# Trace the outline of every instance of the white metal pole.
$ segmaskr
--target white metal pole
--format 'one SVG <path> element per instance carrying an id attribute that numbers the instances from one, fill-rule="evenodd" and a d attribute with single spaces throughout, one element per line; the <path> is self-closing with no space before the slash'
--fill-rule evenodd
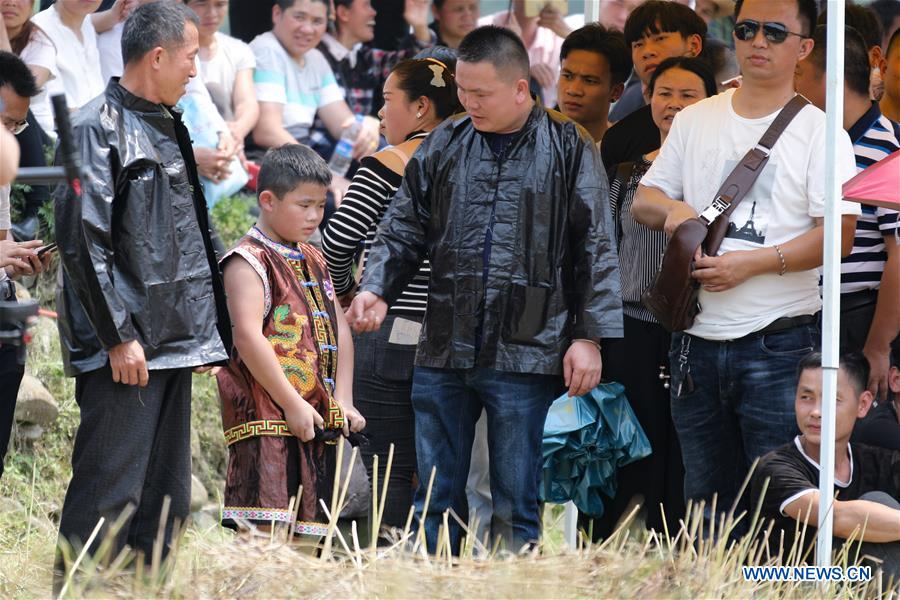
<path id="1" fill-rule="evenodd" d="M 826 79 L 826 157 L 825 208 L 823 318 L 822 343 L 822 370 L 823 376 L 821 442 L 820 447 L 820 470 L 817 546 L 817 565 L 824 567 L 831 565 L 833 522 L 832 506 L 834 485 L 835 446 L 835 412 L 837 377 L 839 364 L 840 288 L 840 276 L 841 216 L 839 211 L 842 181 L 838 179 L 837 162 L 837 141 L 843 127 L 843 96 L 845 0 L 828 0 L 827 7 L 828 20 L 827 28 Z"/>
<path id="2" fill-rule="evenodd" d="M 585 24 L 591 23 L 596 21 L 599 19 L 600 7 L 600 2 L 609 0 L 585 0 L 584 15 L 584 20 Z"/>

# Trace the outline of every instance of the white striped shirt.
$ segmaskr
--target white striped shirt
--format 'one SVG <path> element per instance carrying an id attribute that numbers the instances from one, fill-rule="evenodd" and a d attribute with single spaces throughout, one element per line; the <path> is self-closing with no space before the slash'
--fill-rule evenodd
<path id="1" fill-rule="evenodd" d="M 862 205 L 862 214 L 858 217 L 852 253 L 841 261 L 841 294 L 879 289 L 886 261 L 885 238 L 895 240 L 900 232 L 900 212 L 888 208 Z M 892 122 L 881 114 L 877 104 L 873 103 L 871 108 L 848 132 L 853 143 L 857 169 L 861 171 L 900 149 L 900 143 L 894 133 Z"/>
<path id="2" fill-rule="evenodd" d="M 375 239 L 378 226 L 394 194 L 402 182 L 402 175 L 396 173 L 372 156 L 363 159 L 338 209 L 330 219 L 323 235 L 323 250 L 336 292 L 339 296 L 350 291 L 354 285 L 352 266 L 360 246 L 364 242 L 363 270 L 369 252 Z M 390 309 L 389 314 L 424 315 L 427 302 L 430 273 L 430 267 L 426 259 L 413 279 Z"/>

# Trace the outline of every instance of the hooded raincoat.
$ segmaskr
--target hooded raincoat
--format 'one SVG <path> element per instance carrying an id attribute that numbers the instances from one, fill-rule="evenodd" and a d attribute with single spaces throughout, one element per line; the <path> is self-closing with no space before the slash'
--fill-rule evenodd
<path id="1" fill-rule="evenodd" d="M 426 138 L 406 167 L 404 179 L 382 221 L 363 276 L 361 290 L 372 292 L 393 304 L 426 255 L 432 267 L 426 315 L 417 350 L 417 366 L 460 369 L 478 366 L 508 372 L 561 375 L 563 356 L 573 340 L 622 336 L 622 314 L 618 262 L 611 226 L 607 180 L 595 147 L 586 131 L 560 113 L 535 105 L 526 123 L 499 158 L 465 114 L 447 120 Z"/>
<path id="2" fill-rule="evenodd" d="M 201 191 L 188 133 L 176 109 L 153 103 L 130 93 L 113 78 L 104 92 L 73 115 L 74 143 L 83 160 L 81 197 L 68 186 L 58 186 L 54 196 L 56 235 L 63 269 L 57 295 L 60 332 L 65 369 L 69 376 L 96 370 L 108 362 L 107 348 L 136 339 L 143 347 L 149 370 L 195 367 L 227 360 L 232 342 L 222 279 L 211 242 L 206 204 Z"/>

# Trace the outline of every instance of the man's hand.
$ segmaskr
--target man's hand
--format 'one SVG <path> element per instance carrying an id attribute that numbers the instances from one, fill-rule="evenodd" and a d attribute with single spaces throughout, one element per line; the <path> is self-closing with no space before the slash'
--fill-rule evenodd
<path id="1" fill-rule="evenodd" d="M 405 20 L 412 28 L 423 27 L 427 27 L 429 22 L 431 0 L 405 0 L 403 16 Z"/>
<path id="2" fill-rule="evenodd" d="M 880 403 L 887 400 L 889 391 L 888 380 L 890 369 L 890 347 L 879 348 L 867 343 L 862 350 L 869 363 L 870 367 L 870 373 L 867 388 L 873 395 L 875 400 Z"/>
<path id="3" fill-rule="evenodd" d="M 531 66 L 530 71 L 531 76 L 535 79 L 541 88 L 555 87 L 557 78 L 555 72 L 549 65 L 541 63 L 536 63 Z"/>
<path id="4" fill-rule="evenodd" d="M 335 208 L 339 207 L 349 188 L 350 181 L 343 177 L 335 175 L 332 179 L 332 182 L 329 188 L 333 196 Z"/>
<path id="5" fill-rule="evenodd" d="M 0 268 L 12 267 L 12 271 L 9 276 L 30 275 L 43 269 L 36 253 L 36 249 L 43 245 L 42 240 L 33 240 L 19 243 L 11 240 L 0 240 Z"/>
<path id="6" fill-rule="evenodd" d="M 137 341 L 133 341 L 125 342 L 110 348 L 108 352 L 113 381 L 127 385 L 138 385 L 145 388 L 150 380 L 143 349 Z"/>
<path id="7" fill-rule="evenodd" d="M 193 373 L 198 374 L 206 374 L 210 377 L 215 377 L 221 369 L 221 367 L 213 366 L 206 365 L 193 368 Z"/>
<path id="8" fill-rule="evenodd" d="M 561 38 L 565 38 L 573 31 L 566 22 L 564 16 L 556 5 L 548 4 L 541 10 L 537 24 L 542 27 L 548 28 Z"/>
<path id="9" fill-rule="evenodd" d="M 756 274 L 751 268 L 750 251 L 732 251 L 717 257 L 703 256 L 695 259 L 693 277 L 698 280 L 705 290 L 712 292 L 722 292 L 737 286 Z"/>
<path id="10" fill-rule="evenodd" d="M 672 236 L 679 225 L 689 219 L 697 217 L 698 213 L 690 205 L 685 202 L 680 202 L 670 210 L 666 219 L 664 226 L 664 230 L 668 237 Z"/>
<path id="11" fill-rule="evenodd" d="M 298 395 L 294 402 L 288 403 L 284 409 L 285 419 L 292 434 L 303 442 L 308 442 L 314 439 L 315 435 L 314 427 L 324 428 L 324 421 L 321 415 L 307 402 Z"/>
<path id="12" fill-rule="evenodd" d="M 563 365 L 564 371 L 564 381 L 568 389 L 568 396 L 579 396 L 587 393 L 598 385 L 601 379 L 602 365 L 600 352 L 597 346 L 590 342 L 583 340 L 575 340 L 565 354 Z"/>
<path id="13" fill-rule="evenodd" d="M 353 300 L 347 315 L 348 321 L 355 332 L 360 333 L 377 331 L 384 320 L 388 309 L 387 303 L 380 297 L 370 292 L 362 292 Z"/>
<path id="14" fill-rule="evenodd" d="M 377 150 L 379 139 L 380 121 L 370 116 L 365 116 L 360 124 L 360 129 L 353 149 L 352 158 L 357 160 L 370 155 Z"/>

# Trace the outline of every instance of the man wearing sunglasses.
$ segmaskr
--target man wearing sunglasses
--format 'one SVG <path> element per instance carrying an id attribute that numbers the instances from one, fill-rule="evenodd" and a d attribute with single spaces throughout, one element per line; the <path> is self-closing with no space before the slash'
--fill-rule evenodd
<path id="1" fill-rule="evenodd" d="M 672 415 L 683 451 L 686 499 L 712 501 L 717 494 L 717 505 L 727 511 L 736 498 L 752 460 L 792 440 L 798 431 L 793 409 L 796 365 L 805 354 L 819 347 L 818 314 L 821 307 L 817 267 L 822 264 L 825 191 L 825 114 L 809 104 L 796 115 L 770 150 L 768 163 L 729 219 L 728 231 L 717 255 L 696 258 L 692 277 L 699 283 L 701 311 L 688 331 L 673 333 L 670 357 Z M 663 149 L 642 181 L 632 211 L 643 224 L 672 233 L 677 226 L 710 206 L 721 184 L 748 151 L 756 146 L 783 107 L 795 96 L 793 76 L 798 62 L 807 58 L 814 45 L 811 37 L 817 14 L 815 0 L 738 0 L 735 7 L 735 49 L 743 77 L 743 85 L 692 105 L 677 115 Z M 838 140 L 838 179 L 843 182 L 855 173 L 852 145 L 843 131 Z M 842 204 L 843 254 L 850 253 L 858 205 Z"/>

